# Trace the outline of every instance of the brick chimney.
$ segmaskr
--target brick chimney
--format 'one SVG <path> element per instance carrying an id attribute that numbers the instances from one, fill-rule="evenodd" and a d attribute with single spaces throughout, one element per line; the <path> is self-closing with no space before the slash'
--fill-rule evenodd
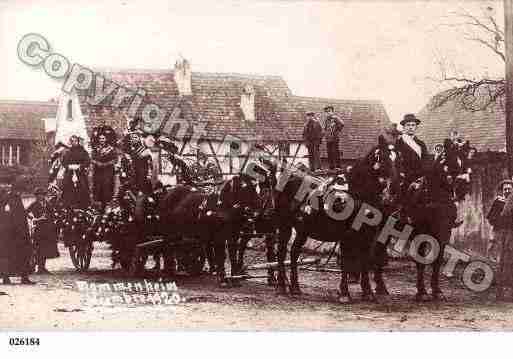
<path id="1" fill-rule="evenodd" d="M 191 70 L 190 63 L 185 59 L 181 58 L 175 63 L 174 74 L 174 80 L 177 85 L 178 89 L 180 95 L 192 95 L 191 82 Z"/>
<path id="2" fill-rule="evenodd" d="M 242 91 L 241 98 L 240 107 L 243 113 L 244 120 L 249 121 L 255 121 L 255 90 L 252 85 L 246 84 Z"/>

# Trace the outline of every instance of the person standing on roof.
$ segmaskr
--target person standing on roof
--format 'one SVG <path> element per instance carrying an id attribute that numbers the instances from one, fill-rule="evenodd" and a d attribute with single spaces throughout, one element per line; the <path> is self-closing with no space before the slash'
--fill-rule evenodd
<path id="1" fill-rule="evenodd" d="M 306 146 L 308 150 L 309 164 L 310 170 L 314 171 L 321 168 L 320 157 L 320 145 L 322 140 L 323 134 L 322 126 L 317 120 L 314 112 L 306 112 L 306 121 L 305 126 L 303 132 L 303 138 Z"/>
<path id="2" fill-rule="evenodd" d="M 334 112 L 334 107 L 328 104 L 324 109 L 326 116 L 325 128 L 326 144 L 327 148 L 328 160 L 329 169 L 333 169 L 340 168 L 340 159 L 341 155 L 339 145 L 339 138 L 341 133 L 344 126 L 344 122 Z"/>

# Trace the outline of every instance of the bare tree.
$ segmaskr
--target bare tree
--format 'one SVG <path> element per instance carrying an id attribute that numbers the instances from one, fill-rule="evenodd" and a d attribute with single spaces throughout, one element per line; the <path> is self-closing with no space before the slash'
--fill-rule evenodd
<path id="1" fill-rule="evenodd" d="M 464 109 L 470 111 L 481 111 L 502 102 L 505 96 L 505 81 L 504 76 L 497 78 L 490 77 L 486 74 L 481 76 L 476 77 L 457 73 L 449 67 L 445 59 L 441 58 L 436 61 L 440 71 L 439 77 L 431 79 L 436 81 L 445 86 L 450 86 L 450 88 L 434 96 L 430 104 L 432 108 L 440 107 L 449 102 L 454 102 L 460 105 Z M 460 20 L 456 23 L 443 24 L 446 26 L 460 30 L 465 40 L 475 42 L 490 50 L 490 53 L 498 57 L 503 62 L 505 62 L 505 54 L 504 31 L 499 24 L 496 19 L 493 7 L 487 6 L 483 15 L 479 16 L 463 10 L 453 14 Z"/>

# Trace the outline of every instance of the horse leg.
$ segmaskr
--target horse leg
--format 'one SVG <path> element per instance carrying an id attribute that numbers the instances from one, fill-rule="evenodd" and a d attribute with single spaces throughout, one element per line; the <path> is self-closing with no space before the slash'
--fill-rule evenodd
<path id="1" fill-rule="evenodd" d="M 274 235 L 266 235 L 265 238 L 266 252 L 266 256 L 268 263 L 276 261 L 276 257 L 274 249 L 274 239 L 275 241 Z M 274 270 L 273 268 L 269 268 L 267 273 L 268 273 L 267 283 L 272 286 L 276 285 L 276 278 L 274 274 Z"/>
<path id="2" fill-rule="evenodd" d="M 247 249 L 247 245 L 251 237 L 247 236 L 242 236 L 240 239 L 238 247 L 237 269 L 237 270 L 239 274 L 244 274 L 245 270 L 244 269 L 244 260 L 245 250 Z"/>
<path id="3" fill-rule="evenodd" d="M 374 267 L 374 280 L 376 284 L 375 292 L 379 295 L 389 295 L 383 276 L 383 270 L 385 263 L 386 250 L 386 246 L 379 243 L 376 246 L 374 259 L 375 263 L 373 263 Z"/>
<path id="4" fill-rule="evenodd" d="M 210 240 L 206 242 L 205 247 L 205 251 L 208 264 L 209 268 L 209 273 L 213 275 L 216 271 L 214 244 L 214 243 Z"/>
<path id="5" fill-rule="evenodd" d="M 420 302 L 423 301 L 427 301 L 428 298 L 424 283 L 424 275 L 425 265 L 420 263 L 416 263 L 417 273 L 417 283 L 416 281 L 417 293 L 415 299 Z"/>
<path id="6" fill-rule="evenodd" d="M 367 271 L 362 271 L 360 275 L 361 280 L 360 283 L 362 290 L 362 300 L 365 301 L 375 301 L 376 299 L 372 290 L 370 283 L 369 272 Z"/>
<path id="7" fill-rule="evenodd" d="M 440 245 L 440 251 L 436 260 L 433 262 L 432 267 L 431 286 L 432 292 L 432 296 L 434 300 L 445 300 L 443 293 L 440 288 L 439 283 L 440 271 L 442 263 L 444 250 L 446 245 Z"/>
<path id="8" fill-rule="evenodd" d="M 215 264 L 217 275 L 218 284 L 223 287 L 227 286 L 228 284 L 226 280 L 225 266 L 226 254 L 226 241 L 223 237 L 224 233 L 217 234 L 211 241 L 213 245 Z"/>
<path id="9" fill-rule="evenodd" d="M 176 258 L 174 250 L 170 248 L 166 248 L 163 252 L 164 264 L 164 275 L 169 278 L 171 278 L 175 276 L 176 266 Z"/>
<path id="10" fill-rule="evenodd" d="M 341 254 L 340 258 L 341 278 L 340 284 L 339 287 L 339 294 L 338 301 L 343 304 L 347 304 L 351 302 L 351 299 L 349 291 L 348 280 L 348 275 L 344 268 L 344 252 L 342 246 L 342 242 L 340 245 L 340 250 Z"/>
<path id="11" fill-rule="evenodd" d="M 239 271 L 237 259 L 237 253 L 239 237 L 237 233 L 233 233 L 229 235 L 228 244 L 228 251 L 231 267 L 231 274 L 232 276 L 237 275 L 239 274 L 238 270 Z M 216 263 L 218 263 L 217 261 L 216 259 Z"/>
<path id="12" fill-rule="evenodd" d="M 298 281 L 298 265 L 297 263 L 301 250 L 307 239 L 307 235 L 303 232 L 298 232 L 293 242 L 291 250 L 290 286 L 290 293 L 294 295 L 300 295 L 301 292 Z"/>
<path id="13" fill-rule="evenodd" d="M 278 254 L 278 269 L 277 286 L 277 290 L 279 294 L 286 294 L 286 285 L 287 279 L 284 262 L 286 257 L 287 251 L 287 246 L 291 236 L 292 232 L 292 226 L 282 226 L 279 231 Z"/>

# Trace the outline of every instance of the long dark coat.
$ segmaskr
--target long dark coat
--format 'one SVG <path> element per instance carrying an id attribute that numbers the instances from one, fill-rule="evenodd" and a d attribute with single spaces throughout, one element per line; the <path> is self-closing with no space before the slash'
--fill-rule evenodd
<path id="1" fill-rule="evenodd" d="M 53 209 L 48 203 L 41 204 L 40 202 L 36 201 L 27 208 L 27 213 L 31 213 L 36 219 L 44 217 L 47 219 L 38 220 L 34 231 L 33 238 L 37 256 L 43 258 L 57 258 L 59 255 L 57 244 L 57 229 L 51 218 L 51 216 Z"/>
<path id="2" fill-rule="evenodd" d="M 93 166 L 93 194 L 95 201 L 99 201 L 105 203 L 111 201 L 114 193 L 114 179 L 115 171 L 114 167 L 117 157 L 116 150 L 111 146 L 106 146 L 106 147 L 94 149 L 92 154 Z"/>
<path id="3" fill-rule="evenodd" d="M 1 196 L 0 201 L 0 275 L 20 276 L 28 274 L 30 270 L 30 261 L 32 254 L 32 245 L 30 240 L 26 212 L 19 194 L 12 192 Z"/>
<path id="4" fill-rule="evenodd" d="M 90 205 L 89 184 L 88 185 L 87 168 L 89 167 L 90 161 L 89 155 L 85 149 L 81 146 L 72 147 L 72 148 L 64 154 L 62 164 L 64 166 L 65 170 L 63 182 L 63 201 L 65 206 L 77 208 L 85 208 Z M 69 165 L 73 165 L 76 164 L 80 165 L 80 170 L 74 171 L 69 169 Z M 78 179 L 75 186 L 73 181 L 73 172 L 76 172 Z"/>
<path id="5" fill-rule="evenodd" d="M 402 137 L 397 140 L 396 145 L 397 150 L 400 152 L 403 162 L 404 169 L 407 180 L 409 184 L 425 174 L 426 163 L 428 160 L 428 155 L 429 155 L 426 144 L 421 140 L 414 136 L 414 141 L 420 146 L 421 150 L 421 157 L 407 144 L 403 141 Z"/>

